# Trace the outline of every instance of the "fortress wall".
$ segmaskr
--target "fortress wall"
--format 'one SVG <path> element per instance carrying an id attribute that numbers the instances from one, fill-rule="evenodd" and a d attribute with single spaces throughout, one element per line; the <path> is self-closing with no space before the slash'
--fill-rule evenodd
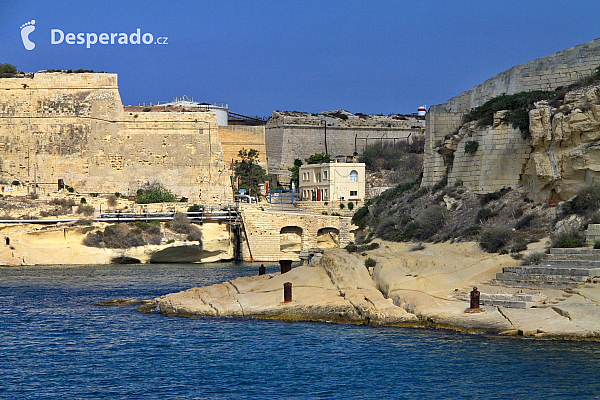
<path id="1" fill-rule="evenodd" d="M 225 162 L 229 164 L 233 160 L 238 160 L 238 153 L 243 147 L 247 150 L 251 149 L 255 149 L 259 151 L 259 163 L 263 168 L 267 169 L 267 146 L 265 142 L 265 126 L 247 126 L 231 125 L 229 126 L 218 126 L 218 132 L 223 150 Z"/>
<path id="2" fill-rule="evenodd" d="M 448 113 L 439 105 L 432 106 L 426 115 L 425 142 L 422 186 L 429 187 L 434 185 L 442 179 L 446 174 L 446 167 L 444 164 L 444 160 L 441 154 L 434 150 L 437 144 L 443 142 L 446 135 L 450 134 L 459 128 L 462 117 L 462 113 Z"/>
<path id="3" fill-rule="evenodd" d="M 307 125 L 291 125 L 282 127 L 267 127 L 266 132 L 267 149 L 269 153 L 269 168 L 273 170 L 286 170 L 293 165 L 294 159 L 298 158 L 303 160 L 316 153 L 325 152 L 325 130 L 324 126 L 319 127 Z M 414 136 L 420 133 L 418 129 L 402 129 L 383 127 L 349 127 L 327 126 L 327 149 L 329 154 L 333 156 L 349 156 L 356 152 L 362 154 L 367 144 L 394 143 L 407 140 L 410 135 Z"/>
<path id="4" fill-rule="evenodd" d="M 32 78 L 0 78 L 0 150 L 2 178 L 6 180 L 17 179 L 24 182 L 55 186 L 59 177 L 79 192 L 134 193 L 143 183 L 159 181 L 177 195 L 187 197 L 192 201 L 207 204 L 231 199 L 230 171 L 224 161 L 215 115 L 211 113 L 124 113 L 118 91 L 116 74 L 94 74 L 38 73 Z"/>
<path id="5" fill-rule="evenodd" d="M 547 90 L 552 91 L 559 87 L 567 86 L 580 79 L 591 75 L 596 67 L 600 66 L 600 38 L 592 41 L 513 67 L 450 99 L 446 104 L 449 112 L 464 112 L 481 105 L 491 98 L 496 97 L 504 93 L 512 94 L 524 91 L 539 90 Z"/>
<path id="6" fill-rule="evenodd" d="M 595 68 L 600 66 L 600 38 L 520 65 L 507 70 L 452 98 L 446 103 L 431 107 L 426 118 L 426 136 L 424 166 L 424 177 L 421 185 L 427 187 L 434 185 L 446 174 L 442 156 L 433 150 L 436 143 L 455 132 L 460 124 L 460 119 L 464 113 L 483 104 L 487 101 L 502 94 L 512 94 L 524 91 L 541 90 L 554 90 L 559 87 L 564 87 L 592 74 Z M 520 179 L 518 175 L 510 178 L 511 182 Z M 483 187 L 474 187 L 474 190 L 484 190 Z"/>
<path id="7" fill-rule="evenodd" d="M 477 193 L 487 193 L 496 191 L 504 187 L 514 187 L 520 184 L 521 175 L 528 160 L 532 148 L 521 137 L 520 130 L 505 124 L 495 124 L 494 128 L 477 129 L 472 136 L 465 135 L 458 145 L 457 149 L 454 153 L 454 160 L 452 169 L 448 175 L 448 185 L 452 186 L 459 180 L 467 187 Z M 464 153 L 465 145 L 469 141 L 477 141 L 479 145 L 477 150 L 473 155 Z"/>

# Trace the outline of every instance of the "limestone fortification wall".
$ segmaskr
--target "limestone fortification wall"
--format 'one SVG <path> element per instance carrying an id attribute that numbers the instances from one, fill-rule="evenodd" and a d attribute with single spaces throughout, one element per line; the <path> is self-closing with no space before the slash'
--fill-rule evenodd
<path id="1" fill-rule="evenodd" d="M 225 163 L 215 115 L 209 112 L 175 113 L 149 112 L 136 114 L 124 112 L 119 93 L 116 74 L 92 73 L 71 74 L 63 73 L 37 73 L 27 78 L 0 78 L 0 160 L 2 179 L 11 181 L 15 179 L 25 183 L 56 187 L 57 180 L 62 179 L 77 191 L 132 194 L 144 184 L 159 181 L 177 195 L 188 197 L 192 202 L 211 203 L 231 198 L 230 171 Z"/>
<path id="2" fill-rule="evenodd" d="M 431 107 L 426 118 L 426 135 L 423 186 L 432 186 L 446 175 L 447 168 L 444 164 L 444 158 L 434 149 L 446 141 L 458 139 L 457 135 L 462 115 L 471 109 L 480 106 L 488 100 L 504 93 L 509 94 L 534 90 L 554 90 L 560 87 L 564 87 L 592 74 L 595 68 L 600 66 L 600 38 L 592 41 L 516 66 L 493 77 L 451 99 L 446 103 Z M 460 145 L 455 155 L 457 166 L 449 176 L 450 180 L 460 180 L 473 183 L 472 189 L 481 193 L 498 190 L 509 182 L 518 183 L 529 154 L 524 149 L 530 145 L 525 142 L 520 143 L 514 132 L 503 138 L 493 138 L 489 135 L 507 135 L 506 128 L 485 130 L 477 134 L 479 139 L 484 142 L 485 151 L 477 157 L 463 158 Z M 489 179 L 473 177 L 487 176 L 491 172 L 471 171 L 471 167 L 500 166 L 500 174 L 491 173 L 496 178 L 502 175 L 502 179 Z M 520 155 L 511 161 L 507 154 L 513 151 Z"/>
<path id="3" fill-rule="evenodd" d="M 325 128 L 320 120 L 327 120 L 327 152 L 333 156 L 349 156 L 356 152 L 362 154 L 366 146 L 377 143 L 387 143 L 391 144 L 412 139 L 424 133 L 424 120 L 411 117 L 404 119 L 395 119 L 391 117 L 371 116 L 369 122 L 359 118 L 354 120 L 338 120 L 334 118 L 301 113 L 291 116 L 273 112 L 273 116 L 267 124 L 265 132 L 266 136 L 266 148 L 268 156 L 268 166 L 271 171 L 288 170 L 296 158 L 303 160 L 316 153 L 325 152 Z"/>
<path id="4" fill-rule="evenodd" d="M 238 159 L 238 153 L 243 147 L 247 150 L 251 149 L 255 149 L 259 151 L 259 163 L 263 168 L 267 169 L 267 151 L 265 141 L 265 126 L 248 126 L 231 125 L 227 126 L 218 126 L 219 136 L 223 150 L 225 162 L 230 163 Z"/>

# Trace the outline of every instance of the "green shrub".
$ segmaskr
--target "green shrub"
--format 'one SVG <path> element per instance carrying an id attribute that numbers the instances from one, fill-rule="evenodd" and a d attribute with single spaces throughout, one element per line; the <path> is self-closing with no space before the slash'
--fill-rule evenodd
<path id="1" fill-rule="evenodd" d="M 188 202 L 188 198 L 186 197 L 180 197 L 182 198 L 178 201 L 183 202 Z"/>
<path id="2" fill-rule="evenodd" d="M 489 202 L 501 199 L 504 195 L 508 193 L 511 189 L 510 187 L 504 187 L 499 190 L 494 192 L 484 194 L 480 196 L 480 202 L 482 206 L 483 206 L 489 203 Z"/>
<path id="3" fill-rule="evenodd" d="M 522 265 L 539 265 L 544 259 L 544 254 L 539 252 L 535 252 L 537 253 L 531 253 L 522 258 L 521 266 Z"/>
<path id="4" fill-rule="evenodd" d="M 121 249 L 142 246 L 146 244 L 141 235 L 136 235 L 135 233 L 131 232 L 128 225 L 123 223 L 119 223 L 117 224 L 109 225 L 105 228 L 103 236 L 104 245 L 108 248 L 117 248 Z"/>
<path id="5" fill-rule="evenodd" d="M 142 112 L 150 112 L 151 110 L 151 108 L 147 107 L 146 107 L 142 109 Z"/>
<path id="6" fill-rule="evenodd" d="M 202 208 L 201 206 L 197 204 L 193 204 L 193 205 L 188 207 L 187 211 L 190 212 L 199 212 L 203 209 Z"/>
<path id="7" fill-rule="evenodd" d="M 585 238 L 583 234 L 577 231 L 570 231 L 568 232 L 564 232 L 555 236 L 552 241 L 552 247 L 557 248 L 570 248 L 585 247 Z"/>
<path id="8" fill-rule="evenodd" d="M 375 267 L 377 263 L 376 262 L 375 260 L 369 257 L 369 258 L 366 259 L 364 263 L 365 267 L 368 268 Z"/>
<path id="9" fill-rule="evenodd" d="M 77 212 L 86 216 L 90 216 L 94 214 L 94 207 L 90 205 L 80 205 Z"/>
<path id="10" fill-rule="evenodd" d="M 93 232 L 95 233 L 89 232 L 86 236 L 83 241 L 82 244 L 88 247 L 90 247 L 103 248 L 104 246 L 103 236 L 101 232 Z"/>
<path id="11" fill-rule="evenodd" d="M 159 203 L 168 202 L 175 202 L 177 197 L 173 194 L 160 183 L 157 182 L 138 190 L 136 194 L 136 203 L 141 204 Z"/>
<path id="12" fill-rule="evenodd" d="M 536 217 L 532 214 L 527 214 L 517 221 L 515 225 L 515 230 L 520 230 L 531 225 L 531 223 L 535 218 Z"/>
<path id="13" fill-rule="evenodd" d="M 585 215 L 590 214 L 596 211 L 600 208 L 600 186 L 596 185 L 592 185 L 579 191 L 575 197 L 569 201 L 564 203 L 562 209 L 564 213 L 568 215 L 571 214 Z"/>
<path id="14" fill-rule="evenodd" d="M 191 241 L 195 241 L 202 242 L 202 232 L 197 226 L 193 225 L 191 225 L 189 229 L 189 234 L 188 232 L 187 240 Z"/>
<path id="15" fill-rule="evenodd" d="M 353 243 L 349 243 L 346 247 L 345 245 L 345 249 L 350 253 L 356 252 L 358 248 L 358 246 Z"/>
<path id="16" fill-rule="evenodd" d="M 13 186 L 19 186 L 20 184 L 21 183 L 17 180 L 14 180 L 12 183 Z"/>
<path id="17" fill-rule="evenodd" d="M 178 233 L 188 234 L 190 231 L 191 224 L 186 214 L 180 212 L 176 212 L 172 220 L 169 225 L 170 229 Z"/>
<path id="18" fill-rule="evenodd" d="M 600 249 L 600 241 L 595 241 L 593 247 L 595 249 Z"/>
<path id="19" fill-rule="evenodd" d="M 18 72 L 17 68 L 13 65 L 12 64 L 4 63 L 5 64 L 0 64 L 0 74 L 17 74 Z"/>
<path id="20" fill-rule="evenodd" d="M 351 202 L 349 202 L 348 205 L 348 210 L 353 210 L 354 206 L 355 205 Z"/>
<path id="21" fill-rule="evenodd" d="M 85 204 L 87 203 L 86 198 L 82 197 L 80 200 L 80 204 Z"/>
<path id="22" fill-rule="evenodd" d="M 476 141 L 469 141 L 467 142 L 466 142 L 464 150 L 466 154 L 472 155 L 473 154 L 478 150 L 479 143 Z"/>
<path id="23" fill-rule="evenodd" d="M 510 243 L 513 233 L 511 229 L 507 227 L 491 227 L 483 230 L 480 236 L 479 243 L 480 247 L 485 251 L 491 253 L 499 252 L 499 251 Z"/>
<path id="24" fill-rule="evenodd" d="M 536 101 L 549 99 L 555 96 L 555 92 L 541 91 L 532 91 L 528 92 L 522 92 L 511 95 L 504 94 L 491 99 L 482 105 L 473 109 L 463 117 L 463 123 L 467 123 L 471 121 L 477 121 L 477 125 L 481 127 L 490 126 L 493 124 L 494 113 L 503 110 L 507 110 L 503 118 L 503 122 L 511 124 L 515 128 L 520 129 L 522 138 L 525 139 L 529 138 L 529 122 L 528 111 L 533 108 L 533 105 Z"/>
<path id="25" fill-rule="evenodd" d="M 117 200 L 117 196 L 112 194 L 110 195 L 109 195 L 107 199 L 107 203 L 109 207 L 116 207 L 118 203 Z"/>
<path id="26" fill-rule="evenodd" d="M 489 209 L 483 208 L 481 208 L 478 212 L 476 218 L 479 222 L 480 221 L 484 222 L 491 218 L 495 217 L 498 214 Z"/>
<path id="27" fill-rule="evenodd" d="M 447 210 L 444 206 L 438 205 L 427 207 L 416 219 L 416 223 L 418 227 L 415 232 L 414 237 L 418 239 L 425 240 L 429 239 L 442 229 L 445 224 Z"/>
<path id="28" fill-rule="evenodd" d="M 342 203 L 340 203 L 339 206 L 340 210 L 344 210 L 345 209 L 345 205 Z"/>
<path id="29" fill-rule="evenodd" d="M 353 217 L 352 218 L 352 222 L 353 224 L 358 226 L 360 230 L 361 229 L 364 229 L 366 225 L 369 212 L 368 206 L 364 205 L 366 206 L 361 207 L 355 212 Z"/>

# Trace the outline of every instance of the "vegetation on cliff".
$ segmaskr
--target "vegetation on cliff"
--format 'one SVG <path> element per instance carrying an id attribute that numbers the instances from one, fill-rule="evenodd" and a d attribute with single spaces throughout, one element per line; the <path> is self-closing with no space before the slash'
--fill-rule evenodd
<path id="1" fill-rule="evenodd" d="M 160 203 L 167 202 L 173 202 L 177 201 L 176 196 L 172 193 L 159 182 L 155 182 L 147 185 L 143 188 L 138 189 L 136 193 L 136 203 L 141 204 Z"/>
<path id="2" fill-rule="evenodd" d="M 238 153 L 238 158 L 241 159 L 235 162 L 234 170 L 235 176 L 238 181 L 238 187 L 242 189 L 247 189 L 249 194 L 253 196 L 258 196 L 259 192 L 259 185 L 264 183 L 268 178 L 265 169 L 259 165 L 258 166 L 259 151 L 255 149 L 248 149 L 242 148 Z"/>

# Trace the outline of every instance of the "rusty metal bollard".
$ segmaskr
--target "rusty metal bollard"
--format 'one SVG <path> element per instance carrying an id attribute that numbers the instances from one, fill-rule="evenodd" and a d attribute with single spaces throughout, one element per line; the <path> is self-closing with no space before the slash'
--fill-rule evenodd
<path id="1" fill-rule="evenodd" d="M 292 283 L 290 282 L 285 282 L 284 285 L 284 303 L 288 303 L 292 301 Z"/>
<path id="2" fill-rule="evenodd" d="M 283 274 L 289 272 L 291 269 L 291 265 L 293 261 L 294 260 L 279 260 L 280 265 L 281 269 L 281 274 Z"/>
<path id="3" fill-rule="evenodd" d="M 477 287 L 473 287 L 473 289 L 470 293 L 470 307 L 464 311 L 467 313 L 476 313 L 485 312 L 485 309 L 481 308 L 480 305 L 480 293 L 477 289 Z"/>
<path id="4" fill-rule="evenodd" d="M 261 266 L 259 268 L 259 276 L 261 275 L 265 275 L 266 271 L 266 269 L 264 265 L 265 264 L 261 264 Z"/>
<path id="5" fill-rule="evenodd" d="M 474 287 L 472 291 L 470 293 L 470 308 L 472 309 L 476 309 L 480 308 L 480 293 L 477 289 L 477 287 Z"/>

